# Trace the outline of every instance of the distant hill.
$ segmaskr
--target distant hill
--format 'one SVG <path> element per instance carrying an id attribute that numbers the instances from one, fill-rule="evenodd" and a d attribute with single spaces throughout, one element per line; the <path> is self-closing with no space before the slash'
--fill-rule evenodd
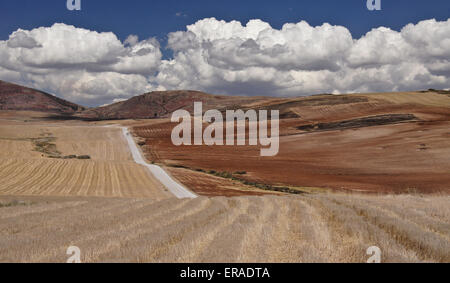
<path id="1" fill-rule="evenodd" d="M 155 91 L 136 96 L 124 101 L 101 107 L 87 108 L 67 101 L 41 91 L 6 82 L 0 81 L 0 110 L 31 111 L 54 113 L 54 117 L 66 119 L 101 120 L 142 119 L 167 118 L 176 110 L 183 109 L 193 113 L 194 102 L 203 102 L 203 112 L 212 109 L 217 109 L 221 111 L 241 109 L 245 111 L 249 109 L 260 110 L 280 110 L 280 119 L 293 118 L 291 119 L 302 118 L 308 126 L 311 121 L 320 122 L 336 121 L 363 117 L 390 114 L 415 114 L 440 115 L 442 111 L 446 113 L 450 105 L 450 91 L 430 89 L 426 91 L 408 92 L 335 95 L 327 94 L 314 95 L 306 97 L 283 98 L 279 97 L 259 97 L 237 96 L 214 95 L 198 91 L 186 90 L 162 91 Z"/>
<path id="2" fill-rule="evenodd" d="M 392 114 L 390 113 L 409 114 L 413 107 L 425 110 L 429 107 L 449 107 L 448 92 L 434 90 L 414 92 L 380 93 L 339 95 L 323 94 L 304 97 L 282 98 L 278 97 L 254 97 L 214 95 L 197 91 L 179 90 L 177 91 L 156 91 L 133 97 L 128 100 L 102 107 L 92 108 L 75 115 L 79 118 L 95 120 L 143 119 L 162 118 L 167 118 L 176 110 L 183 109 L 193 113 L 194 102 L 203 102 L 203 112 L 212 109 L 217 109 L 221 111 L 241 109 L 245 111 L 249 109 L 260 110 L 279 110 L 281 119 L 302 117 L 312 115 L 319 120 L 325 119 L 338 120 L 342 118 L 364 117 L 367 113 L 375 115 Z"/>
<path id="3" fill-rule="evenodd" d="M 125 101 L 102 107 L 94 108 L 84 111 L 80 116 L 85 118 L 105 120 L 106 119 L 146 119 L 167 117 L 173 112 L 179 109 L 183 109 L 193 113 L 194 102 L 203 102 L 203 111 L 211 109 L 224 109 L 241 108 L 242 106 L 269 99 L 261 97 L 249 97 L 227 96 L 213 95 L 197 91 L 179 90 L 181 91 L 156 91 L 137 96 Z"/>
<path id="4" fill-rule="evenodd" d="M 0 110 L 29 111 L 47 112 L 61 114 L 73 114 L 86 109 L 84 107 L 70 102 L 41 91 L 2 81 L 0 81 Z"/>

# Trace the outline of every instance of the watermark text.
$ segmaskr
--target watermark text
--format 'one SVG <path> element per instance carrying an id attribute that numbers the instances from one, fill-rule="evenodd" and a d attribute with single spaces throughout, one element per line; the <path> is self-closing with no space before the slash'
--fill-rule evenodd
<path id="1" fill-rule="evenodd" d="M 67 0 L 66 6 L 68 10 L 73 11 L 75 10 L 80 11 L 81 9 L 81 0 Z"/>
<path id="2" fill-rule="evenodd" d="M 184 145 L 193 145 L 244 146 L 246 145 L 255 146 L 261 145 L 261 156 L 267 157 L 277 155 L 279 151 L 279 110 L 271 110 L 270 121 L 270 137 L 268 133 L 268 110 L 262 110 L 257 111 L 253 110 L 249 110 L 245 112 L 242 110 L 226 110 L 226 122 L 220 110 L 208 110 L 203 115 L 203 107 L 202 102 L 194 102 L 194 118 L 187 110 L 177 110 L 172 115 L 171 121 L 174 123 L 180 123 L 173 130 L 171 135 L 172 143 L 177 146 Z M 204 131 L 203 130 L 203 124 L 209 124 Z M 226 130 L 226 136 L 224 139 L 224 126 Z M 194 135 L 192 144 L 192 131 Z M 246 128 L 250 129 L 247 134 Z"/>
<path id="3" fill-rule="evenodd" d="M 381 0 L 367 0 L 367 9 L 371 11 L 376 11 L 374 10 L 380 11 L 382 9 L 381 6 Z"/>

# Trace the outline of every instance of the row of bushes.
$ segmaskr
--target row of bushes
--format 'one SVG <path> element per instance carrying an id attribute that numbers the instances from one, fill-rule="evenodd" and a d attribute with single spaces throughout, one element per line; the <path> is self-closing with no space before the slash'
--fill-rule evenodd
<path id="1" fill-rule="evenodd" d="M 302 192 L 292 189 L 288 187 L 278 186 L 274 186 L 267 184 L 263 184 L 247 180 L 238 176 L 246 175 L 248 173 L 245 171 L 237 171 L 233 173 L 228 172 L 224 171 L 220 172 L 213 170 L 208 171 L 203 169 L 194 169 L 181 165 L 176 164 L 174 165 L 170 165 L 171 167 L 192 170 L 199 172 L 208 174 L 223 178 L 229 179 L 240 182 L 245 185 L 255 187 L 259 189 L 270 191 L 274 191 L 292 194 L 301 194 Z"/>
<path id="2" fill-rule="evenodd" d="M 73 155 L 63 156 L 51 155 L 53 156 L 49 156 L 49 158 L 60 159 L 71 159 L 88 160 L 92 158 L 88 155 L 79 155 L 81 156 Z"/>
<path id="3" fill-rule="evenodd" d="M 245 185 L 255 187 L 264 190 L 282 192 L 292 194 L 300 194 L 301 192 L 292 189 L 288 187 L 284 187 L 274 186 L 267 184 L 263 184 L 252 181 L 249 181 L 245 179 L 235 176 L 238 175 L 245 175 L 248 173 L 245 171 L 237 171 L 233 173 L 227 172 L 218 172 L 214 170 L 206 171 L 202 169 L 196 169 L 196 171 L 207 173 L 218 177 L 229 179 L 240 182 Z"/>
<path id="4" fill-rule="evenodd" d="M 88 160 L 92 158 L 88 155 L 72 155 L 62 156 L 61 153 L 57 149 L 55 144 L 53 143 L 56 139 L 55 137 L 49 136 L 39 138 L 31 139 L 35 146 L 34 150 L 41 153 L 46 154 L 48 158 L 57 159 L 73 159 Z"/>
<path id="5" fill-rule="evenodd" d="M 301 194 L 301 192 L 296 190 L 294 190 L 288 187 L 273 186 L 268 184 L 263 184 L 255 182 L 244 180 L 246 179 L 236 179 L 246 185 L 252 186 L 263 190 L 274 191 L 292 194 Z"/>
<path id="6" fill-rule="evenodd" d="M 0 202 L 0 208 L 6 207 L 23 206 L 31 205 L 33 203 L 28 203 L 24 201 L 14 200 L 11 201 L 6 203 L 4 203 Z"/>

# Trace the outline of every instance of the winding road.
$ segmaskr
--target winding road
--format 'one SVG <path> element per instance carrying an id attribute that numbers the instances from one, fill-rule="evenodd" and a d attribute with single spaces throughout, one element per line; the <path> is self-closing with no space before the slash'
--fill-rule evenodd
<path id="1" fill-rule="evenodd" d="M 124 136 L 128 143 L 133 158 L 136 163 L 147 167 L 154 176 L 158 180 L 175 196 L 180 199 L 184 199 L 188 198 L 193 199 L 199 197 L 193 193 L 183 186 L 177 182 L 170 176 L 167 173 L 164 169 L 159 166 L 147 163 L 143 157 L 141 152 L 137 146 L 132 136 L 129 131 L 127 127 L 121 127 Z"/>

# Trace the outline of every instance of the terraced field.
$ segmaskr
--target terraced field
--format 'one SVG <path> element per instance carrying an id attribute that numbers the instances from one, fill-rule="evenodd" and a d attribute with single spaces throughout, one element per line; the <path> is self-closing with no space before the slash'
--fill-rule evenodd
<path id="1" fill-rule="evenodd" d="M 20 198 L 20 202 L 13 202 L 14 198 L 0 197 L 0 262 L 65 262 L 68 257 L 65 252 L 69 246 L 75 245 L 81 249 L 81 261 L 86 262 L 367 262 L 366 250 L 371 246 L 377 246 L 382 250 L 382 262 L 450 262 L 450 196 L 370 196 L 331 194 L 282 197 L 278 196 L 223 198 L 200 198 L 193 200 L 178 200 L 173 198 L 160 200 L 148 199 L 119 199 L 68 197 L 32 197 Z"/>
<path id="2" fill-rule="evenodd" d="M 44 124 L 3 123 L 0 127 L 0 181 L 0 195 L 37 195 L 60 196 L 92 196 L 115 197 L 149 197 L 158 199 L 170 197 L 163 186 L 143 167 L 134 163 L 120 129 L 96 126 L 82 125 L 66 125 L 58 123 Z M 90 159 L 78 159 L 79 156 L 85 156 Z"/>

